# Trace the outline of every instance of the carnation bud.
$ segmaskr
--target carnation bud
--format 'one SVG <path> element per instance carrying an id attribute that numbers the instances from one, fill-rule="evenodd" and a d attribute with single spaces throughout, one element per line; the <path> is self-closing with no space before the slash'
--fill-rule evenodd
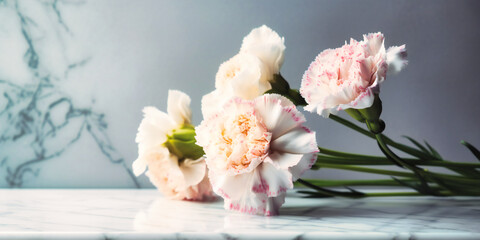
<path id="1" fill-rule="evenodd" d="M 196 136 L 195 130 L 193 125 L 186 124 L 181 127 L 173 130 L 171 134 L 167 136 L 167 140 L 164 144 L 172 154 L 176 155 L 180 161 L 187 158 L 195 160 L 203 156 L 204 154 L 202 147 L 196 145 L 195 134 Z"/>

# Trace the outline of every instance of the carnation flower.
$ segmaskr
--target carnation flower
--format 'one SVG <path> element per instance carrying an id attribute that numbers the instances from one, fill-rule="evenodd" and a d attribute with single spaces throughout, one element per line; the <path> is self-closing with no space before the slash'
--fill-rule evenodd
<path id="1" fill-rule="evenodd" d="M 134 161 L 132 167 L 135 175 L 138 176 L 144 172 L 148 166 L 146 174 L 154 185 L 164 194 L 170 198 L 175 199 L 201 200 L 212 195 L 211 187 L 207 176 L 206 165 L 202 150 L 199 146 L 195 145 L 195 132 L 191 122 L 190 98 L 185 94 L 179 91 L 174 90 L 170 90 L 168 94 L 168 105 L 167 110 L 168 114 L 158 110 L 154 107 L 144 107 L 144 118 L 139 127 L 136 139 L 139 150 L 139 154 L 138 159 Z"/>
<path id="2" fill-rule="evenodd" d="M 219 69 L 216 75 L 216 80 L 215 84 L 216 90 L 206 95 L 202 99 L 202 112 L 205 119 L 214 112 L 219 110 L 224 103 L 234 96 L 250 100 L 263 94 L 263 93 L 271 88 L 269 81 L 270 77 L 269 71 L 265 64 L 260 59 L 253 55 L 245 53 L 240 53 L 220 65 Z"/>
<path id="3" fill-rule="evenodd" d="M 380 33 L 372 33 L 364 36 L 364 40 L 359 42 L 353 39 L 350 40 L 350 43 L 336 49 L 328 49 L 321 52 L 311 64 L 303 76 L 300 92 L 308 104 L 305 109 L 311 112 L 315 111 L 326 118 L 330 113 L 335 114 L 340 110 L 351 109 L 362 109 L 370 107 L 373 104 L 375 96 L 379 91 L 379 84 L 385 80 L 387 73 L 397 73 L 407 65 L 405 45 L 390 48 L 386 51 L 384 45 L 384 36 Z"/>
<path id="4" fill-rule="evenodd" d="M 254 55 L 258 57 L 270 70 L 271 74 L 278 74 L 282 65 L 284 61 L 284 52 L 285 48 L 284 42 L 284 38 L 279 36 L 277 33 L 265 25 L 254 29 L 243 39 L 242 45 L 240 51 L 242 53 L 249 53 Z"/>
<path id="5" fill-rule="evenodd" d="M 216 89 L 202 98 L 202 113 L 204 118 L 208 118 L 211 114 L 217 111 L 231 98 L 235 96 L 244 99 L 250 100 L 263 94 L 272 88 L 270 83 L 274 78 L 274 74 L 278 74 L 284 59 L 284 52 L 285 48 L 284 41 L 276 32 L 264 25 L 260 27 L 253 29 L 250 34 L 245 37 L 239 53 L 227 61 L 220 65 L 219 69 L 216 75 L 215 84 Z"/>
<path id="6" fill-rule="evenodd" d="M 202 122 L 196 129 L 197 135 L 197 144 L 205 148 L 206 160 L 209 170 L 209 177 L 213 186 L 213 190 L 225 199 L 224 208 L 253 214 L 276 215 L 280 206 L 284 203 L 286 190 L 293 188 L 293 183 L 308 169 L 314 164 L 318 150 L 315 138 L 315 133 L 303 126 L 305 118 L 296 108 L 291 101 L 277 94 L 266 94 L 251 100 L 246 100 L 236 97 L 227 102 L 221 110 Z"/>

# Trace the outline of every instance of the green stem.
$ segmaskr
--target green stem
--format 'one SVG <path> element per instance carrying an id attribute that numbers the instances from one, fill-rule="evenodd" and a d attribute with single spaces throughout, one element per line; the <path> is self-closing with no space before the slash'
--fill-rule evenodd
<path id="1" fill-rule="evenodd" d="M 315 165 L 322 168 L 327 168 L 347 170 L 361 172 L 372 173 L 376 174 L 394 176 L 405 177 L 416 178 L 416 175 L 408 172 L 404 172 L 391 170 L 388 170 L 372 168 L 361 167 L 349 165 L 339 164 L 324 163 L 320 162 Z M 439 178 L 448 179 L 452 181 L 465 183 L 466 184 L 480 184 L 480 179 L 468 179 L 461 176 L 452 175 L 446 174 L 432 173 L 428 172 L 433 176 Z"/>
<path id="2" fill-rule="evenodd" d="M 432 196 L 428 194 L 424 194 L 416 192 L 379 192 L 377 193 L 364 193 L 364 197 L 385 197 L 404 196 Z M 441 194 L 441 196 L 480 196 L 480 194 L 476 193 L 468 194 L 457 193 L 453 193 L 450 191 L 439 191 L 439 194 Z"/>
<path id="3" fill-rule="evenodd" d="M 424 159 L 429 159 L 432 157 L 418 150 L 403 144 L 398 143 L 392 140 L 386 136 L 382 134 L 380 134 L 385 140 L 386 144 L 411 155 L 417 157 Z M 329 118 L 360 133 L 373 139 L 376 139 L 376 135 L 367 130 L 362 128 L 359 126 L 351 122 L 336 115 L 330 114 Z"/>
<path id="4" fill-rule="evenodd" d="M 302 179 L 309 182 L 317 186 L 322 187 L 331 187 L 354 186 L 397 186 L 404 187 L 406 186 L 402 185 L 397 181 L 391 179 L 387 179 L 365 180 L 333 180 L 313 179 Z M 415 179 L 407 178 L 403 178 L 400 180 L 407 181 L 415 181 Z"/>
<path id="5" fill-rule="evenodd" d="M 362 165 L 392 165 L 392 162 L 387 159 L 389 158 L 383 157 L 363 155 L 352 156 L 318 155 L 317 160 L 326 163 L 339 164 Z M 424 166 L 434 166 L 452 168 L 463 168 L 467 169 L 480 168 L 480 163 L 470 163 L 441 161 L 427 160 L 422 160 L 407 158 L 403 158 L 404 161 L 408 163 L 413 164 Z"/>
<path id="6" fill-rule="evenodd" d="M 429 195 L 416 192 L 379 192 L 377 193 L 363 193 L 366 195 L 363 197 L 390 197 L 407 196 L 429 196 Z"/>
<path id="7" fill-rule="evenodd" d="M 372 168 L 361 167 L 349 165 L 330 164 L 328 163 L 319 163 L 316 165 L 323 168 L 327 168 L 338 169 L 347 170 L 361 172 L 371 173 L 384 175 L 395 176 L 404 177 L 415 178 L 415 175 L 411 173 L 389 170 L 378 169 Z"/>

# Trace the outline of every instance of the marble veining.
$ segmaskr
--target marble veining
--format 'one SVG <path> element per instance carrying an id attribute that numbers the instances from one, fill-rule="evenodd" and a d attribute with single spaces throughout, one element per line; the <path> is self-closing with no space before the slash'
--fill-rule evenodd
<path id="1" fill-rule="evenodd" d="M 398 239 L 480 239 L 480 208 L 477 198 L 465 197 L 446 198 L 424 197 L 402 197 L 359 199 L 312 199 L 300 198 L 295 192 L 289 192 L 284 206 L 280 211 L 280 216 L 269 217 L 245 215 L 224 210 L 221 200 L 204 203 L 181 201 L 174 201 L 163 198 L 157 190 L 133 190 L 0 190 L 0 239 L 29 239 L 41 237 L 47 239 L 73 238 L 78 239 Z"/>
<path id="2" fill-rule="evenodd" d="M 123 168 L 135 186 L 140 187 L 124 159 L 110 141 L 107 131 L 108 124 L 103 113 L 95 110 L 93 105 L 80 107 L 76 103 L 76 99 L 59 87 L 62 83 L 69 80 L 69 73 L 86 65 L 93 56 L 83 56 L 79 54 L 73 57 L 67 53 L 75 51 L 75 35 L 66 24 L 63 18 L 59 3 L 75 5 L 81 7 L 84 1 L 28 1 L 2 0 L 0 4 L 0 12 L 2 23 L 0 30 L 0 44 L 7 45 L 0 54 L 8 58 L 8 62 L 0 61 L 3 65 L 0 74 L 0 179 L 6 183 L 0 183 L 9 187 L 22 187 L 27 182 L 34 181 L 39 175 L 43 163 L 55 159 L 62 159 L 64 152 L 81 139 L 86 138 L 94 143 L 102 153 L 104 159 L 98 159 L 108 161 Z"/>

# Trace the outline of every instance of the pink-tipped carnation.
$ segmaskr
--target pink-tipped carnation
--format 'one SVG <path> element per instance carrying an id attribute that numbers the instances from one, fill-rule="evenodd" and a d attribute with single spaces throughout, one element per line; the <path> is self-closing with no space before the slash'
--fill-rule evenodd
<path id="1" fill-rule="evenodd" d="M 353 39 L 350 40 L 350 43 L 336 49 L 328 49 L 321 52 L 311 64 L 303 76 L 300 92 L 308 104 L 305 109 L 311 112 L 315 111 L 326 118 L 330 114 L 336 114 L 339 110 L 343 110 L 351 108 L 358 109 L 368 108 L 373 104 L 374 94 L 379 92 L 379 84 L 385 80 L 387 73 L 397 73 L 407 65 L 405 45 L 390 48 L 386 51 L 384 45 L 384 36 L 380 33 L 372 33 L 364 36 L 364 40 L 359 42 Z"/>
<path id="2" fill-rule="evenodd" d="M 266 215 L 277 215 L 280 207 L 284 202 L 286 191 L 293 188 L 293 181 L 297 180 L 302 174 L 314 164 L 318 150 L 315 138 L 315 133 L 303 126 L 305 118 L 296 108 L 291 101 L 277 94 L 267 94 L 251 100 L 245 100 L 237 97 L 233 98 L 224 105 L 222 110 L 205 119 L 196 129 L 197 135 L 197 144 L 203 147 L 206 154 L 206 160 L 209 171 L 209 177 L 213 186 L 213 190 L 225 200 L 225 208 L 246 213 Z"/>

